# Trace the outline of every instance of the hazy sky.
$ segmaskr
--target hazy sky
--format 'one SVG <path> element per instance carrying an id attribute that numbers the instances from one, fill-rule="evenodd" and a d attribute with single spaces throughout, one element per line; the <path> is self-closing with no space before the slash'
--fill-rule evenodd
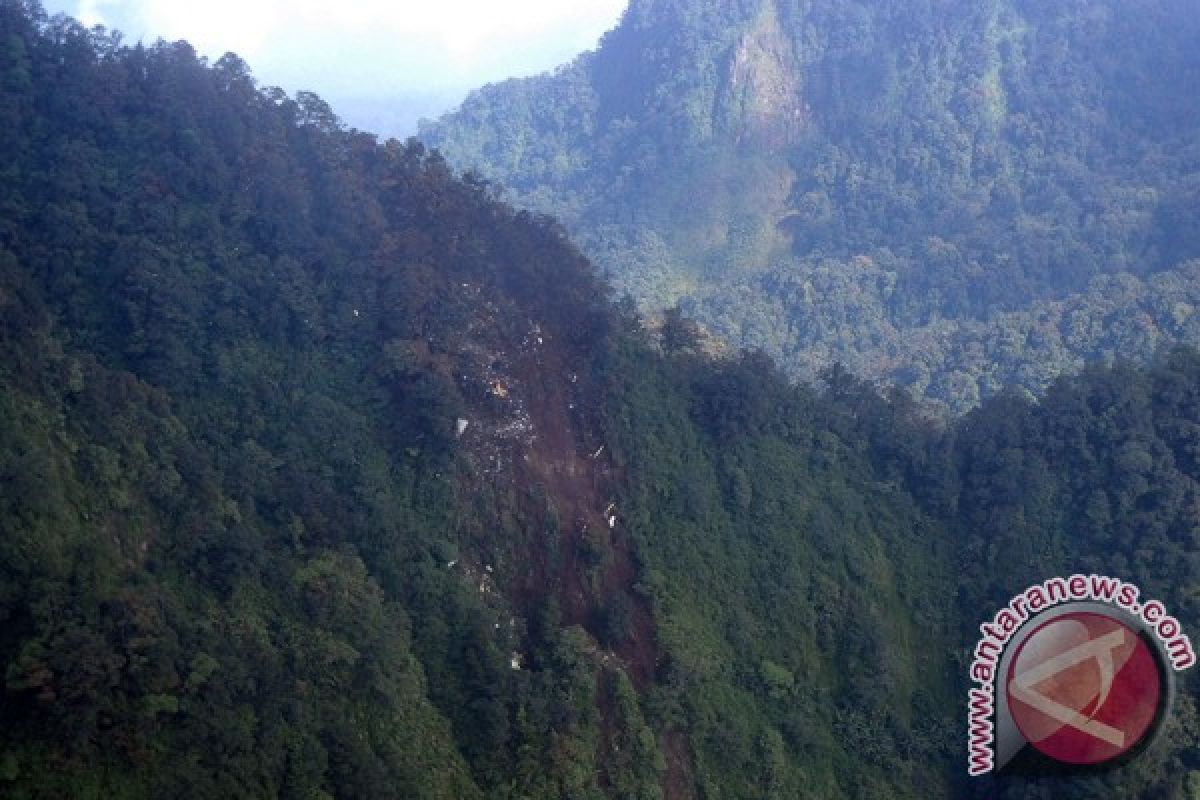
<path id="1" fill-rule="evenodd" d="M 434 116 L 460 102 L 468 89 L 505 78 L 545 71 L 594 46 L 602 33 L 614 26 L 628 0 L 313 0 L 43 0 L 48 12 L 66 12 L 87 25 L 100 24 L 123 31 L 126 42 L 185 39 L 212 61 L 230 49 L 245 58 L 261 85 L 278 85 L 291 92 L 306 88 L 322 95 L 350 125 L 395 136 L 413 133 L 418 116 Z"/>

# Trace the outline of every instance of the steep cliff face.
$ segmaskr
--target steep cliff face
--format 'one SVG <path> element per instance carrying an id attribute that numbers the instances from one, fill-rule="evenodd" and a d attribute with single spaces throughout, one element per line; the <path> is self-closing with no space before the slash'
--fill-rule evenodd
<path id="1" fill-rule="evenodd" d="M 776 3 L 772 0 L 766 3 L 748 31 L 741 35 L 723 71 L 725 78 L 718 95 L 718 108 L 723 106 L 733 127 L 734 143 L 752 150 L 767 151 L 780 150 L 793 143 L 803 130 L 806 122 L 806 104 L 802 95 L 802 69 L 791 39 L 784 30 Z"/>

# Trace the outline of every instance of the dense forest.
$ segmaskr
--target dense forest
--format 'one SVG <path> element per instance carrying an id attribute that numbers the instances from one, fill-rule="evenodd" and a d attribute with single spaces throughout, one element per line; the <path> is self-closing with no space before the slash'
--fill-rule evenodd
<path id="1" fill-rule="evenodd" d="M 1164 349 L 1151 364 L 1095 366 L 1040 393 L 1001 392 L 952 424 L 934 418 L 904 389 L 882 391 L 838 365 L 797 386 L 760 351 L 711 356 L 699 326 L 673 311 L 653 326 L 612 293 L 554 220 L 508 206 L 486 182 L 457 175 L 436 152 L 346 129 L 320 97 L 261 86 L 233 54 L 209 64 L 183 42 L 125 46 L 118 34 L 47 16 L 34 0 L 0 0 L 0 796 L 8 798 L 677 798 L 1200 797 L 1200 723 L 1188 674 L 1164 735 L 1144 757 L 1102 776 L 991 781 L 965 779 L 964 669 L 979 623 L 1014 591 L 1056 573 L 1095 569 L 1131 579 L 1168 604 L 1190 632 L 1200 628 L 1200 353 Z M 1158 274 L 1124 287 L 1137 298 L 1159 290 Z"/>
<path id="2" fill-rule="evenodd" d="M 676 304 L 731 346 L 763 349 L 794 375 L 811 379 L 838 360 L 867 377 L 905 386 L 917 395 L 961 412 L 1014 383 L 1038 393 L 1058 374 L 1077 372 L 1087 361 L 1150 357 L 1164 343 L 1200 343 L 1195 262 L 1200 255 L 1200 138 L 1200 15 L 1193 0 L 985 0 L 744 0 L 633 0 L 620 23 L 593 51 L 550 74 L 488 86 L 473 93 L 459 110 L 422 127 L 421 140 L 440 149 L 450 162 L 504 184 L 517 205 L 556 214 L 617 287 L 651 313 Z"/>

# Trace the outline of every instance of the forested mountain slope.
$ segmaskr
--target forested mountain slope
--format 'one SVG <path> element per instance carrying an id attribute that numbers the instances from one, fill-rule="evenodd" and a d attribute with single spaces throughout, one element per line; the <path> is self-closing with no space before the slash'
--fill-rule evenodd
<path id="1" fill-rule="evenodd" d="M 1200 292 L 1190 260 L 1200 256 L 1200 49 L 1200 11 L 1193 0 L 1088 0 L 1048 3 L 1031 0 L 744 0 L 633 0 L 618 27 L 605 36 L 598 49 L 547 75 L 483 87 L 455 112 L 422 127 L 421 138 L 459 166 L 506 185 L 517 204 L 555 213 L 617 286 L 650 311 L 676 304 L 735 346 L 761 347 L 794 373 L 809 377 L 838 359 L 867 376 L 898 383 L 960 411 L 1014 381 L 1037 392 L 1055 375 L 1113 355 L 1146 358 L 1162 343 L 1200 340 L 1195 311 Z"/>
<path id="2" fill-rule="evenodd" d="M 554 222 L 512 209 L 423 149 L 345 130 L 320 98 L 260 88 L 235 56 L 207 65 L 184 43 L 123 47 L 116 36 L 45 16 L 35 3 L 0 0 L 0 796 L 15 798 L 574 798 L 823 797 L 1186 797 L 1199 780 L 1193 684 L 1186 683 L 1166 738 L 1143 758 L 1107 776 L 1044 784 L 966 782 L 962 765 L 964 660 L 980 621 L 1011 592 L 1055 572 L 1097 568 L 1139 581 L 1196 631 L 1200 484 L 1200 355 L 1179 350 L 1146 369 L 1100 369 L 1054 386 L 1041 402 L 1004 395 L 944 430 L 901 393 L 883 395 L 839 369 L 818 388 L 792 385 L 760 354 L 710 360 L 683 319 L 654 334 L 618 304 Z"/>

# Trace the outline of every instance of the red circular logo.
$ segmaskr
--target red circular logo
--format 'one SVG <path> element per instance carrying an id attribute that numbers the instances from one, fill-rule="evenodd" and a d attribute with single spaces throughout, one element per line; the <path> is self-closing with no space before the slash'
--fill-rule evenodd
<path id="1" fill-rule="evenodd" d="M 1100 613 L 1072 611 L 1040 625 L 1022 642 L 1009 667 L 1006 684 L 1011 716 L 1024 738 L 1043 754 L 1061 762 L 1079 765 L 1099 764 L 1126 754 L 1143 741 L 1158 716 L 1163 690 L 1157 658 L 1143 638 L 1119 620 Z"/>

